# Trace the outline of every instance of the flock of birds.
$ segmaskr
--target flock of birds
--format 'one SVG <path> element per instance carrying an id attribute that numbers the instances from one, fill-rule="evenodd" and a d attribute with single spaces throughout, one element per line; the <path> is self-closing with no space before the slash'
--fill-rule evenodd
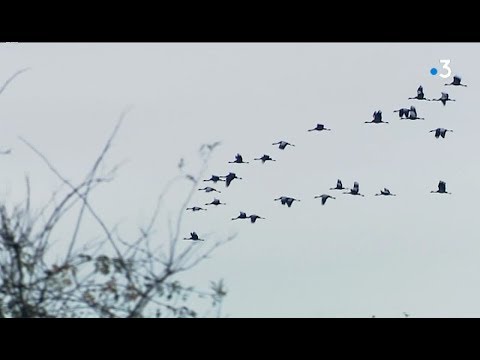
<path id="1" fill-rule="evenodd" d="M 417 88 L 417 96 L 408 98 L 409 100 L 434 101 L 439 101 L 445 106 L 447 102 L 456 100 L 450 98 L 448 93 L 441 91 L 441 97 L 437 99 L 426 99 L 422 85 Z M 213 175 L 208 179 L 202 181 L 211 183 L 216 184 L 224 181 L 227 189 L 234 179 L 243 179 L 237 176 L 235 172 L 230 172 L 224 176 Z M 402 108 L 394 111 L 398 114 L 401 120 L 426 120 L 422 117 L 419 117 L 414 106 L 410 106 L 410 108 Z M 359 183 L 355 181 L 352 188 L 347 188 L 343 186 L 342 182 L 339 178 L 335 187 L 330 188 L 330 190 L 347 190 L 342 193 L 363 197 L 365 195 L 360 193 Z M 246 212 L 240 211 L 239 215 L 230 220 L 249 219 L 252 224 L 261 219 L 266 219 L 256 214 L 252 214 L 247 216 Z M 301 200 L 286 196 L 273 199 L 290 208 L 295 201 L 300 202 Z M 445 138 L 447 132 L 453 132 L 453 130 L 444 128 L 438 128 L 428 131 L 433 133 L 436 138 Z M 373 113 L 373 120 L 364 122 L 374 124 L 389 123 L 382 120 L 382 111 L 378 110 Z M 446 181 L 439 181 L 437 190 L 430 193 L 452 194 L 446 190 Z M 277 146 L 280 150 L 284 150 L 289 146 L 295 147 L 294 144 L 282 140 L 271 144 Z M 460 76 L 455 75 L 452 82 L 444 85 L 447 86 L 456 86 L 467 87 L 467 85 L 462 84 Z M 235 160 L 227 162 L 231 164 L 250 164 L 246 160 L 245 162 L 241 154 L 235 154 Z M 306 130 L 309 132 L 318 131 L 332 131 L 323 124 L 318 123 L 314 128 Z M 314 197 L 314 199 L 321 199 L 322 205 L 325 205 L 328 199 L 337 199 L 329 194 L 323 194 Z M 396 196 L 387 187 L 378 192 L 375 196 Z M 268 161 L 276 161 L 265 153 L 262 157 L 252 159 L 255 161 L 260 161 L 265 164 Z M 209 193 L 213 192 L 221 194 L 221 191 L 209 186 L 197 190 Z M 188 238 L 184 238 L 184 240 L 203 241 L 194 230 Z M 218 198 L 214 198 L 210 203 L 206 203 L 205 206 L 217 206 L 226 204 L 221 202 Z M 194 206 L 186 209 L 186 210 L 195 212 L 200 211 L 206 211 L 208 210 L 199 206 Z"/>

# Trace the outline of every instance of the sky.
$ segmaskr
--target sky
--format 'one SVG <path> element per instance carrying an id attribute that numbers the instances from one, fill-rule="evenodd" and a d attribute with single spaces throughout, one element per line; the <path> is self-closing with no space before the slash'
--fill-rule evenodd
<path id="1" fill-rule="evenodd" d="M 24 174 L 31 177 L 33 204 L 39 208 L 59 186 L 59 181 L 32 151 L 17 139 L 22 136 L 42 151 L 68 180 L 80 181 L 103 146 L 123 109 L 132 106 L 106 160 L 109 166 L 124 162 L 114 182 L 97 190 L 93 203 L 108 225 L 118 224 L 123 234 L 133 236 L 154 208 L 157 196 L 178 171 L 178 160 L 184 157 L 187 171 L 194 173 L 200 164 L 197 153 L 201 144 L 222 141 L 209 162 L 206 176 L 234 172 L 243 179 L 234 181 L 227 190 L 223 184 L 215 186 L 223 192 L 217 196 L 228 205 L 201 213 L 187 213 L 181 231 L 187 236 L 192 230 L 212 241 L 233 233 L 239 235 L 192 271 L 181 276 L 183 281 L 207 288 L 210 281 L 223 278 L 229 291 L 222 310 L 226 317 L 402 317 L 405 311 L 413 317 L 480 317 L 480 244 L 475 217 L 479 195 L 473 190 L 480 176 L 477 151 L 478 114 L 480 45 L 473 43 L 52 43 L 0 44 L 0 84 L 22 67 L 32 68 L 14 80 L 0 97 L 0 148 L 12 148 L 12 155 L 0 156 L 0 199 L 12 204 L 25 198 Z M 165 223 L 159 225 L 159 243 L 165 235 L 166 218 L 181 206 L 189 187 L 181 184 L 172 187 L 162 214 Z M 451 59 L 450 67 L 468 87 L 444 87 L 450 80 L 429 74 L 432 66 L 443 72 L 440 59 Z M 422 84 L 427 98 L 438 98 L 445 89 L 456 102 L 442 103 L 408 100 Z M 358 180 L 363 198 L 329 190 L 339 178 L 347 188 Z M 393 110 L 413 105 L 424 121 L 401 121 Z M 229 221 L 241 211 L 266 217 L 253 225 L 246 221 Z M 92 222 L 81 232 L 86 239 L 101 235 L 102 231 Z M 302 200 L 289 208 L 272 200 L 282 195 Z M 189 205 L 203 205 L 214 197 L 199 191 Z M 441 126 L 455 131 L 438 140 L 429 131 Z M 364 124 L 380 109 L 387 124 Z M 430 194 L 443 179 L 452 195 Z M 283 139 L 297 145 L 282 151 L 270 144 Z M 324 206 L 313 196 L 325 193 L 337 196 Z M 278 161 L 264 164 L 251 160 L 266 153 Z M 238 151 L 250 164 L 228 164 Z M 306 132 L 318 123 L 325 124 L 331 132 Z M 397 197 L 373 196 L 387 186 Z"/>

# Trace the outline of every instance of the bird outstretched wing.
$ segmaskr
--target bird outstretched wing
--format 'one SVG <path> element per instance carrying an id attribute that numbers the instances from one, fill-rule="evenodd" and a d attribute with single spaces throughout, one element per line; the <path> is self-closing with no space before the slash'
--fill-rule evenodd
<path id="1" fill-rule="evenodd" d="M 410 112 L 412 116 L 415 117 L 416 117 L 417 113 L 416 112 L 416 108 L 412 105 L 409 110 L 409 114 Z"/>
<path id="2" fill-rule="evenodd" d="M 446 190 L 446 183 L 444 181 L 440 181 L 438 185 L 438 188 L 440 192 L 445 192 Z"/>

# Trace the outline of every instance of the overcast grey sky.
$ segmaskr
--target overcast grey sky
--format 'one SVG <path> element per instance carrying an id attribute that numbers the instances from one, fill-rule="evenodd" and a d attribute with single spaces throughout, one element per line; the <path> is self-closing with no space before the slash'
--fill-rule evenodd
<path id="1" fill-rule="evenodd" d="M 34 144 L 72 181 L 81 179 L 104 143 L 122 109 L 134 105 L 116 140 L 108 161 L 110 165 L 128 159 L 114 183 L 98 190 L 94 204 L 109 225 L 119 224 L 123 234 L 132 234 L 154 207 L 157 195 L 177 171 L 178 159 L 185 157 L 188 169 L 198 166 L 196 151 L 203 142 L 222 141 L 209 165 L 208 175 L 235 172 L 245 179 L 236 181 L 219 196 L 228 206 L 186 216 L 182 231 L 186 234 L 193 230 L 216 238 L 238 231 L 238 236 L 182 280 L 207 287 L 210 280 L 224 278 L 229 290 L 223 313 L 234 317 L 398 317 L 405 311 L 419 317 L 447 317 L 480 316 L 480 241 L 477 228 L 478 193 L 473 192 L 480 178 L 477 149 L 478 116 L 480 44 L 391 44 L 387 43 L 249 44 L 160 44 L 44 44 L 0 44 L 0 83 L 21 67 L 33 68 L 16 79 L 0 98 L 0 147 L 13 147 L 13 155 L 0 157 L 0 197 L 11 203 L 24 198 L 24 173 L 31 175 L 34 205 L 40 206 L 58 186 L 58 181 L 30 150 L 16 138 L 19 134 Z M 450 59 L 453 73 L 462 75 L 466 88 L 442 86 L 447 80 L 429 74 L 430 67 L 441 68 L 439 59 Z M 446 104 L 409 100 L 422 83 L 427 97 L 439 97 L 444 88 L 457 101 Z M 363 198 L 328 191 L 339 177 L 347 187 L 358 181 Z M 263 165 L 256 162 L 246 165 L 227 164 L 239 151 L 247 161 L 266 153 L 278 161 Z M 424 121 L 400 121 L 393 110 L 414 105 Z M 228 221 L 241 210 L 268 218 L 255 224 Z M 179 206 L 185 194 L 185 186 L 173 187 L 165 214 Z M 284 194 L 303 200 L 288 208 L 272 200 Z M 455 130 L 444 139 L 436 139 L 428 131 L 439 126 Z M 388 124 L 365 124 L 379 108 Z M 338 197 L 324 206 L 312 197 L 326 192 Z M 452 195 L 430 194 L 443 179 Z M 270 144 L 283 139 L 297 145 L 282 151 Z M 199 192 L 191 205 L 202 205 L 214 197 Z M 332 132 L 306 132 L 318 122 L 332 128 Z M 373 197 L 382 187 L 388 187 L 397 197 Z M 91 238 L 101 233 L 94 225 L 82 234 Z"/>

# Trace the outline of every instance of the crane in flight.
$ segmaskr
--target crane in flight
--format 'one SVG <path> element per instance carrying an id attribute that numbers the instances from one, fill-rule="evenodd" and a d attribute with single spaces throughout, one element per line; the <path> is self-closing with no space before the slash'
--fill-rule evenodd
<path id="1" fill-rule="evenodd" d="M 281 141 L 271 144 L 274 145 L 279 145 L 278 148 L 282 150 L 284 150 L 288 145 L 291 146 L 295 147 L 295 145 L 285 141 Z"/>
<path id="2" fill-rule="evenodd" d="M 467 87 L 467 85 L 461 83 L 461 77 L 457 75 L 456 74 L 453 78 L 453 81 L 450 83 L 445 84 L 445 86 L 460 86 Z"/>
<path id="3" fill-rule="evenodd" d="M 449 130 L 444 128 L 439 128 L 431 130 L 428 132 L 435 132 L 435 137 L 438 138 L 441 136 L 443 138 L 445 138 L 447 132 L 453 132 L 453 130 Z"/>
<path id="4" fill-rule="evenodd" d="M 200 239 L 197 234 L 196 232 L 191 232 L 190 234 L 190 238 L 184 238 L 184 240 L 203 241 L 205 241 L 204 239 Z"/>
<path id="5" fill-rule="evenodd" d="M 329 198 L 336 199 L 336 198 L 330 195 L 326 194 L 323 194 L 321 195 L 313 197 L 316 199 L 317 198 L 321 198 L 322 205 L 325 205 L 326 202 Z"/>
<path id="6" fill-rule="evenodd" d="M 439 181 L 438 188 L 437 192 L 432 190 L 431 193 L 438 193 L 447 194 L 451 194 L 451 193 L 446 191 L 446 182 L 442 181 Z"/>

